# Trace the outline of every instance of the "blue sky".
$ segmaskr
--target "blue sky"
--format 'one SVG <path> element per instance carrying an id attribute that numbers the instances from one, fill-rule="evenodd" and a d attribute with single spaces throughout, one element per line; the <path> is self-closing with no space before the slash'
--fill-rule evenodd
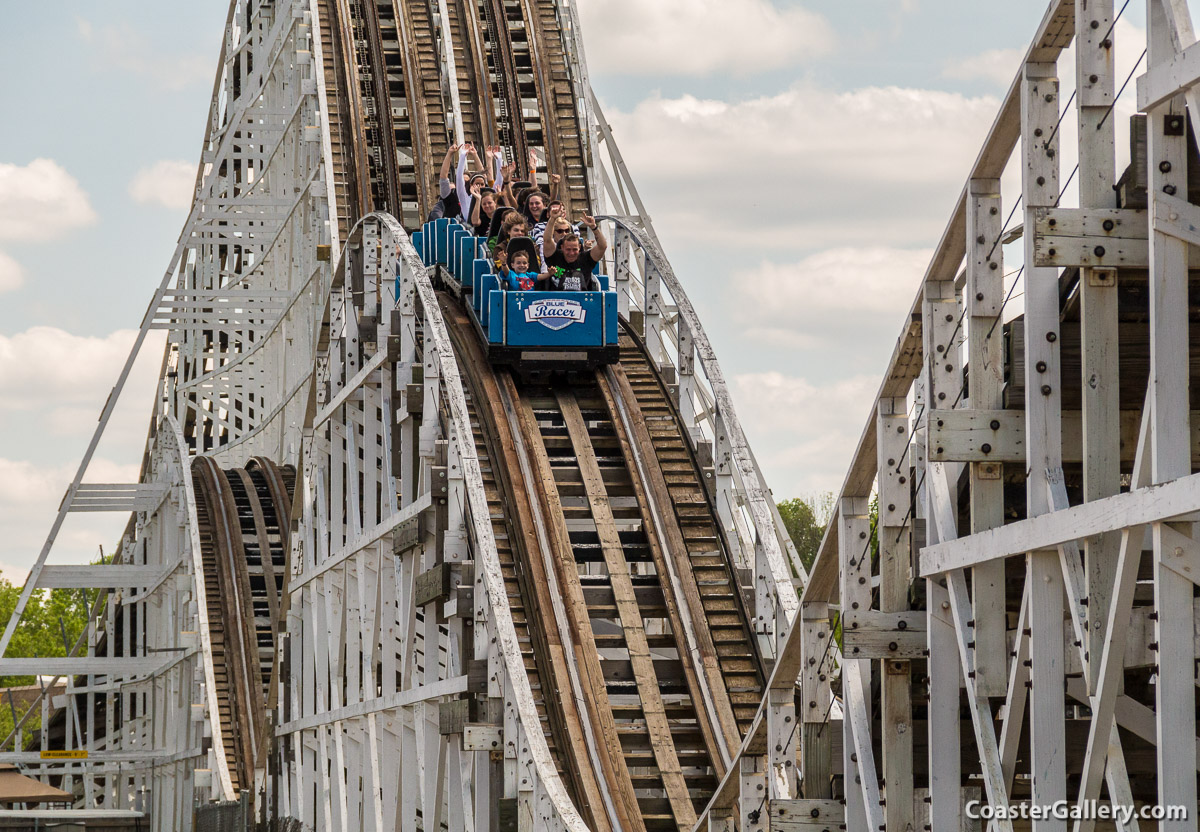
<path id="1" fill-rule="evenodd" d="M 928 255 L 1045 4 L 1031 0 L 991 4 L 925 0 L 861 0 L 851 3 L 778 0 L 579 0 L 592 81 L 672 262 L 701 312 L 760 460 L 779 499 L 836 488 Z M 168 4 L 122 0 L 64 3 L 14 5 L 0 34 L 0 105 L 8 116 L 0 137 L 0 529 L 0 568 L 17 578 L 36 555 L 67 481 L 84 448 L 152 291 L 161 278 L 185 217 L 228 8 L 224 0 Z M 148 350 L 88 479 L 118 482 L 135 475 L 160 354 Z M 65 558 L 84 557 L 115 541 L 123 522 L 88 519 L 70 524 L 60 539 Z M 1140 52 L 1141 4 L 1134 3 L 1118 31 L 1118 47 Z M 1068 57 L 1060 70 L 1065 85 L 1073 65 Z"/>

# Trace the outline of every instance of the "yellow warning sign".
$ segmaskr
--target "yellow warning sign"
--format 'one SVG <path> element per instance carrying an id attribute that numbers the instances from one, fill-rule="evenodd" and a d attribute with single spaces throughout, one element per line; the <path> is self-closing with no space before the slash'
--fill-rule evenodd
<path id="1" fill-rule="evenodd" d="M 88 750 L 42 750 L 40 754 L 41 759 L 51 760 L 60 759 L 88 759 Z"/>

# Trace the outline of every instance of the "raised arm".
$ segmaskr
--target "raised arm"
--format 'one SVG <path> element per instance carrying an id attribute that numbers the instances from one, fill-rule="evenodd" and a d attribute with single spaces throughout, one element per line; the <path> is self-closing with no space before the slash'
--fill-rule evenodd
<path id="1" fill-rule="evenodd" d="M 544 260 L 549 258 L 555 253 L 557 246 L 553 233 L 544 233 L 542 243 L 542 252 Z M 550 208 L 549 214 L 546 223 L 546 231 L 552 230 L 558 218 L 562 216 L 562 208 L 558 204 Z"/>
<path id="2" fill-rule="evenodd" d="M 456 171 L 456 187 L 461 211 L 466 218 L 470 209 L 471 199 L 465 183 L 466 162 L 468 150 L 468 145 L 465 144 L 458 149 L 458 163 Z"/>
<path id="3" fill-rule="evenodd" d="M 472 143 L 467 143 L 468 153 L 478 169 L 486 174 L 487 168 L 480 158 L 475 148 Z"/>
<path id="4" fill-rule="evenodd" d="M 530 183 L 536 188 L 538 183 L 537 176 L 537 168 L 538 168 L 536 151 L 531 148 L 528 152 L 529 176 Z"/>
<path id="5" fill-rule="evenodd" d="M 503 153 L 501 147 L 494 147 L 490 153 L 494 152 L 492 156 L 494 168 L 493 188 L 498 192 L 502 191 L 505 181 L 503 159 Z"/>
<path id="6" fill-rule="evenodd" d="M 439 182 L 439 198 L 443 199 L 451 193 L 450 179 L 452 162 L 455 154 L 458 150 L 458 146 L 453 144 L 449 148 L 443 160 L 440 173 Z"/>
<path id="7" fill-rule="evenodd" d="M 505 165 L 503 170 L 508 172 L 509 175 L 503 185 L 503 189 L 500 192 L 501 198 L 506 206 L 516 209 L 516 199 L 512 189 L 511 177 L 515 172 L 515 165 Z"/>
<path id="8" fill-rule="evenodd" d="M 559 192 L 560 188 L 561 176 L 558 174 L 552 174 L 549 176 L 550 190 L 550 200 L 552 201 L 560 198 Z"/>
<path id="9" fill-rule="evenodd" d="M 608 243 L 595 218 L 587 215 L 582 216 L 582 222 L 584 226 L 591 230 L 595 239 L 595 243 L 590 250 L 590 254 L 595 262 L 600 262 L 607 250 Z"/>

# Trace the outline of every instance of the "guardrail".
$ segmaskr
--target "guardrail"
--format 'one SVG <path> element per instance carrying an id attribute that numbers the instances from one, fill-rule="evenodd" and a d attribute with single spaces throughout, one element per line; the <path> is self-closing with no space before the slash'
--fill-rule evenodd
<path id="1" fill-rule="evenodd" d="M 743 431 L 716 356 L 692 304 L 657 242 L 634 217 L 600 216 L 609 233 L 610 246 L 606 264 L 618 294 L 620 312 L 644 340 L 652 361 L 668 383 L 694 452 L 711 480 L 711 491 L 731 555 L 737 566 L 753 570 L 755 590 L 754 622 L 768 655 L 773 655 L 794 622 L 799 608 L 798 590 L 807 580 L 807 573 L 785 529 L 772 496 Z"/>

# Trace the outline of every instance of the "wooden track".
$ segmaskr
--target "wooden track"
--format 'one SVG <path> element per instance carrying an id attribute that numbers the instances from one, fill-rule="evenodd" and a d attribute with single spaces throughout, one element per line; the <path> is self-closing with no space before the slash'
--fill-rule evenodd
<path id="1" fill-rule="evenodd" d="M 253 786 L 255 766 L 261 765 L 267 739 L 263 730 L 267 705 L 277 682 L 273 679 L 281 600 L 284 588 L 291 494 L 294 489 L 294 468 L 280 468 L 264 458 L 255 458 L 243 469 L 221 470 L 211 458 L 200 456 L 193 462 L 193 473 L 210 634 L 224 751 L 235 790 Z"/>
<path id="2" fill-rule="evenodd" d="M 608 819 L 595 810 L 604 805 L 625 829 L 690 829 L 712 792 L 757 705 L 763 687 L 751 633 L 696 464 L 681 448 L 676 416 L 635 341 L 623 342 L 625 362 L 609 378 L 602 374 L 551 387 L 527 386 L 486 364 L 469 321 L 453 298 L 442 296 L 442 307 L 471 385 L 477 446 L 483 459 L 502 561 L 513 570 L 509 599 L 523 639 L 528 634 L 527 666 L 546 732 L 560 769 L 574 786 L 577 805 L 593 809 L 592 828 L 605 828 Z M 560 696 L 558 708 L 539 695 L 549 681 L 557 691 L 584 690 L 582 708 Z M 547 586 L 561 599 L 557 616 Z"/>

